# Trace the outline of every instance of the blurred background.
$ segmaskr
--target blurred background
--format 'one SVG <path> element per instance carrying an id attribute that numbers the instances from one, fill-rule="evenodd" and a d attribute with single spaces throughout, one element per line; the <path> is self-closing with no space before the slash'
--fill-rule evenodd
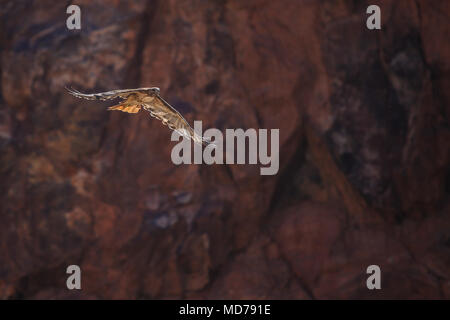
<path id="1" fill-rule="evenodd" d="M 450 2 L 418 0 L 349 1 L 238 0 L 216 1 L 4 1 L 0 1 L 0 299 L 350 299 L 450 298 L 450 189 L 449 144 L 450 59 L 449 27 Z M 171 161 L 171 131 L 142 111 L 136 115 L 105 111 L 111 103 L 79 100 L 66 93 L 65 85 L 86 92 L 153 86 L 161 87 L 161 94 L 191 122 L 202 119 L 204 128 L 251 128 L 280 129 L 280 170 L 276 176 L 260 176 L 259 165 L 174 165 Z M 82 291 L 66 289 L 66 267 L 75 263 L 82 268 Z M 382 30 L 366 29 L 367 5 L 376 3 L 381 8 Z M 366 267 L 373 264 L 381 266 L 381 290 L 366 289 Z M 66 29 L 67 7 L 72 3 L 81 7 L 81 30 Z"/>

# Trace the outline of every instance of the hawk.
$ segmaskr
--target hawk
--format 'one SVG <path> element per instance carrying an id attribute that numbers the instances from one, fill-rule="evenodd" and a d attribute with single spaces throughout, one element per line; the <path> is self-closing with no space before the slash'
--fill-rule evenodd
<path id="1" fill-rule="evenodd" d="M 104 101 L 119 98 L 123 100 L 118 104 L 110 107 L 107 110 L 118 110 L 129 113 L 136 113 L 143 109 L 149 112 L 151 116 L 159 119 L 162 123 L 186 138 L 193 140 L 197 144 L 209 145 L 212 144 L 209 138 L 204 138 L 195 132 L 182 115 L 160 96 L 160 89 L 155 86 L 150 88 L 143 88 L 116 90 L 98 93 L 84 94 L 74 89 L 66 88 L 68 92 L 76 97 L 91 100 L 99 100 Z"/>

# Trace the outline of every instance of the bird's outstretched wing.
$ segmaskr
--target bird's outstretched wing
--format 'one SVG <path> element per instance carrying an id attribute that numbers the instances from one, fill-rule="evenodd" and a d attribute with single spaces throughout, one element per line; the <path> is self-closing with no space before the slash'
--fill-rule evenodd
<path id="1" fill-rule="evenodd" d="M 150 89 L 155 89 L 160 90 L 157 88 L 144 88 L 130 89 L 114 90 L 105 92 L 89 94 L 84 94 L 75 89 L 66 87 L 69 93 L 76 97 L 85 99 L 90 100 L 103 100 L 101 101 L 111 100 L 116 98 L 120 98 L 125 99 L 132 95 L 136 93 L 146 93 Z"/>
<path id="2" fill-rule="evenodd" d="M 142 105 L 144 110 L 148 111 L 150 115 L 160 120 L 162 123 L 186 138 L 190 139 L 199 144 L 208 145 L 212 144 L 210 139 L 197 134 L 180 113 L 167 102 L 157 94 L 154 99 L 149 103 L 145 103 Z"/>

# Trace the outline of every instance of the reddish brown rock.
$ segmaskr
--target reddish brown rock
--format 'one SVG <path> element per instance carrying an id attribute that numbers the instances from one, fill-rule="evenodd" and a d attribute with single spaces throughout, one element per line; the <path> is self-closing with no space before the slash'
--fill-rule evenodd
<path id="1" fill-rule="evenodd" d="M 195 1 L 191 3 L 172 1 L 135 1 L 78 1 L 82 11 L 82 30 L 66 30 L 66 4 L 42 1 L 29 4 L 11 1 L 0 7 L 1 80 L 0 115 L 0 298 L 66 299 L 243 298 L 259 299 L 450 298 L 449 122 L 449 88 L 448 2 L 381 0 L 382 31 L 370 31 L 365 28 L 367 1 Z M 65 92 L 64 85 L 90 92 L 122 88 L 158 86 L 166 99 L 191 122 L 202 119 L 204 128 L 280 128 L 280 170 L 276 176 L 261 176 L 255 165 L 173 165 L 171 159 L 170 130 L 144 112 L 134 115 L 105 111 L 109 104 L 75 99 Z M 82 292 L 68 292 L 65 287 L 67 265 L 76 264 L 82 268 Z M 382 291 L 366 290 L 366 266 L 378 264 L 382 271 Z"/>

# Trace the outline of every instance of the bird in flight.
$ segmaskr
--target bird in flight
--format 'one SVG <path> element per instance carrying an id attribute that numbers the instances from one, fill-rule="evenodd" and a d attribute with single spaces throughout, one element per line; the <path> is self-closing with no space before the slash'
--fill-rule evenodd
<path id="1" fill-rule="evenodd" d="M 118 110 L 129 113 L 136 113 L 143 109 L 149 112 L 151 116 L 159 119 L 162 123 L 178 133 L 182 136 L 192 140 L 198 144 L 208 145 L 212 144 L 209 138 L 203 137 L 195 132 L 194 130 L 179 112 L 174 108 L 160 96 L 160 89 L 156 87 L 131 89 L 116 90 L 98 93 L 88 94 L 84 94 L 74 89 L 66 88 L 69 93 L 76 97 L 91 100 L 99 100 L 104 101 L 119 98 L 123 100 L 118 104 L 110 107 L 107 110 Z"/>

